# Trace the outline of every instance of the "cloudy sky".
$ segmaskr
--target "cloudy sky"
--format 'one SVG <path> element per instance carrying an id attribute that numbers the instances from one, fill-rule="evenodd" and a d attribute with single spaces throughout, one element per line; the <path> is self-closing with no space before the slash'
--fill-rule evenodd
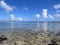
<path id="1" fill-rule="evenodd" d="M 37 21 L 35 20 L 44 21 L 60 21 L 60 0 L 0 0 L 0 20 L 13 20 L 26 21 Z"/>

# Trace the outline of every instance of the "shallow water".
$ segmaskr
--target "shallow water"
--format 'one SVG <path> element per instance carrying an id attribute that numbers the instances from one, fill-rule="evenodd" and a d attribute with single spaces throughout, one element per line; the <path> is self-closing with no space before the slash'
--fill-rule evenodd
<path id="1" fill-rule="evenodd" d="M 4 30 L 13 29 L 17 30 L 18 29 L 35 29 L 39 28 L 39 30 L 51 30 L 56 31 L 60 30 L 60 22 L 19 22 L 17 21 L 13 22 L 7 21 L 4 21 L 0 22 L 0 31 Z"/>
<path id="2" fill-rule="evenodd" d="M 54 39 L 58 41 L 56 41 L 58 45 L 59 43 L 60 45 L 60 32 L 56 33 L 52 32 L 46 33 L 39 33 L 43 31 L 38 32 L 39 31 L 38 30 L 51 31 L 60 31 L 60 22 L 11 22 L 7 21 L 9 22 L 3 21 L 5 22 L 0 22 L 0 31 L 12 30 L 10 29 L 18 31 L 17 30 L 20 32 L 10 32 L 10 31 L 6 33 L 7 32 L 0 32 L 0 38 L 2 34 L 4 36 L 5 36 L 9 39 L 5 41 L 6 42 L 0 43 L 0 45 L 2 44 L 5 45 L 14 45 L 15 43 L 14 42 L 15 40 L 17 44 L 20 45 L 26 45 L 24 44 L 28 45 L 30 44 L 32 45 L 36 44 L 36 45 L 40 44 L 38 45 L 47 45 L 51 43 L 51 41 L 50 43 L 51 39 Z M 34 31 L 29 31 L 31 30 L 36 30 L 37 32 Z M 28 31 L 24 31 L 25 30 L 29 30 Z M 22 31 L 20 30 L 24 30 Z M 31 43 L 31 42 L 32 42 L 33 43 Z"/>

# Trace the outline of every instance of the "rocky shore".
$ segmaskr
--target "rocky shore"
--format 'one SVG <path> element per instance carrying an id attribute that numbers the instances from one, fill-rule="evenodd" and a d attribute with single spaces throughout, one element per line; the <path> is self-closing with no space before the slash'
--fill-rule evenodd
<path id="1" fill-rule="evenodd" d="M 0 45 L 46 45 L 50 44 L 52 39 L 54 39 L 55 42 L 59 45 L 60 45 L 60 37 L 59 33 L 55 33 L 49 32 L 45 33 L 41 32 L 43 33 L 39 32 L 37 32 L 30 30 L 32 31 L 27 30 L 29 31 L 19 31 L 7 32 L 0 33 L 0 37 L 6 37 L 7 39 L 1 42 L 0 41 Z"/>

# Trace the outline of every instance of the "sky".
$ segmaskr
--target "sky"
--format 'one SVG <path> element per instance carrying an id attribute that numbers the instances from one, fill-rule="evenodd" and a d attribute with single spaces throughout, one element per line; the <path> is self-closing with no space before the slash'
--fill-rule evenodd
<path id="1" fill-rule="evenodd" d="M 43 21 L 60 21 L 60 0 L 0 0 L 0 20 L 12 20 L 16 21 L 14 20 L 19 21 L 38 21 L 36 20 Z"/>

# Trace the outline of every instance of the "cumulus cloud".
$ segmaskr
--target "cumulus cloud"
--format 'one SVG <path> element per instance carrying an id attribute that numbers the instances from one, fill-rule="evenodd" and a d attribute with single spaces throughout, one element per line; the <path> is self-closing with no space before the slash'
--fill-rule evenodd
<path id="1" fill-rule="evenodd" d="M 24 10 L 28 10 L 29 8 L 28 7 L 24 7 Z"/>
<path id="2" fill-rule="evenodd" d="M 56 14 L 55 17 L 60 17 L 60 14 Z"/>
<path id="3" fill-rule="evenodd" d="M 23 21 L 23 18 L 19 17 L 15 17 L 15 15 L 11 14 L 10 17 L 12 21 Z"/>
<path id="4" fill-rule="evenodd" d="M 17 20 L 22 21 L 24 20 L 20 17 L 18 17 Z"/>
<path id="5" fill-rule="evenodd" d="M 9 11 L 13 11 L 14 8 L 6 3 L 4 0 L 1 0 L 0 3 L 0 7 L 4 8 L 5 10 L 9 12 Z"/>
<path id="6" fill-rule="evenodd" d="M 11 20 L 16 20 L 15 16 L 12 14 L 10 16 Z"/>
<path id="7" fill-rule="evenodd" d="M 58 13 L 60 13 L 60 10 L 55 11 Z"/>
<path id="8" fill-rule="evenodd" d="M 54 6 L 55 9 L 60 9 L 60 4 L 57 4 L 55 5 Z"/>
<path id="9" fill-rule="evenodd" d="M 36 14 L 36 16 L 35 14 L 36 18 L 40 18 L 40 14 Z"/>
<path id="10" fill-rule="evenodd" d="M 48 18 L 47 13 L 47 9 L 43 9 L 43 12 L 42 13 L 44 18 Z"/>
<path id="11" fill-rule="evenodd" d="M 49 18 L 55 18 L 51 15 L 49 15 Z"/>

